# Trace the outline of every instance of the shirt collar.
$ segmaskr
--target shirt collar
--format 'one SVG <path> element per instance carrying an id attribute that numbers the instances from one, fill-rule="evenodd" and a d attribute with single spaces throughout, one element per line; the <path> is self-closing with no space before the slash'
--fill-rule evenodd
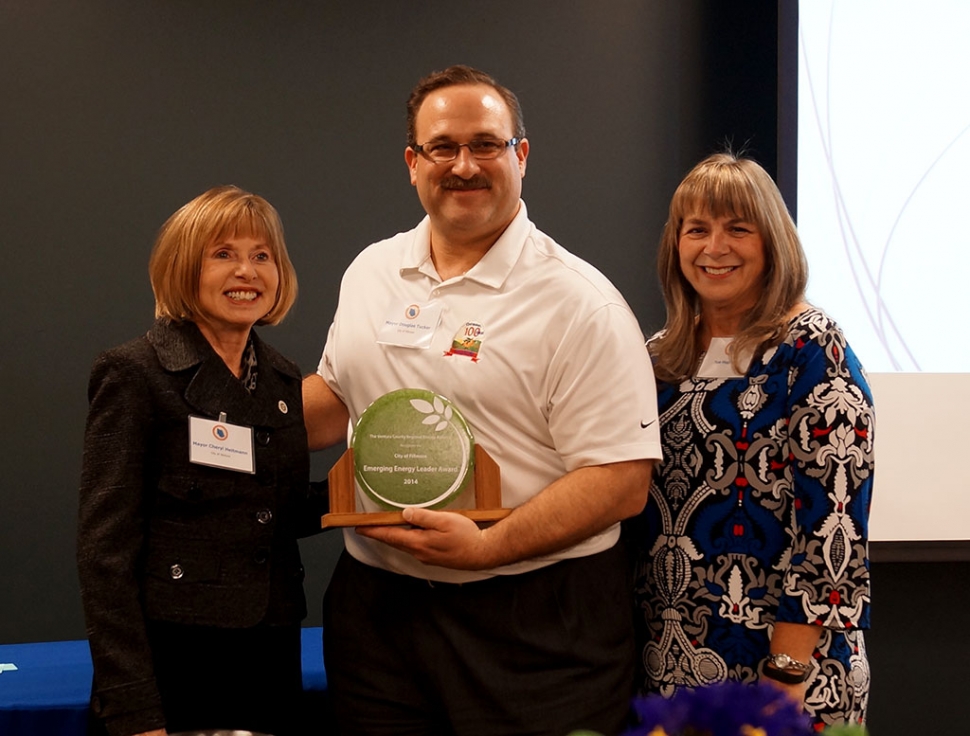
<path id="1" fill-rule="evenodd" d="M 479 262 L 462 277 L 495 288 L 500 288 L 511 272 L 520 255 L 530 228 L 526 205 L 521 199 L 518 212 L 501 235 Z M 436 281 L 441 281 L 431 258 L 430 243 L 430 219 L 427 215 L 411 233 L 411 240 L 402 257 L 400 272 L 402 276 L 417 273 L 430 277 Z"/>

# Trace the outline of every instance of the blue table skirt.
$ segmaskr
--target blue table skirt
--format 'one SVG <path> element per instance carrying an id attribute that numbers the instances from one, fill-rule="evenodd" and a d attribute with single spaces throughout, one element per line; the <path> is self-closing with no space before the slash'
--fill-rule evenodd
<path id="1" fill-rule="evenodd" d="M 85 736 L 87 712 L 93 670 L 87 640 L 0 645 L 0 735 L 5 736 Z M 322 652 L 322 629 L 318 627 L 302 628 L 303 685 L 305 691 L 326 691 L 327 684 Z"/>

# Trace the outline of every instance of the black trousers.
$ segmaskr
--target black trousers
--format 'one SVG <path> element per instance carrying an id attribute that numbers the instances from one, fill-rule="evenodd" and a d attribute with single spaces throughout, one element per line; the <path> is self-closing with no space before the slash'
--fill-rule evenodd
<path id="1" fill-rule="evenodd" d="M 635 652 L 633 637 L 630 567 L 620 546 L 602 553 L 559 563 L 534 572 L 459 585 L 435 583 L 391 573 L 362 564 L 345 552 L 337 566 L 324 599 L 324 653 L 331 701 L 341 736 L 426 735 L 495 736 L 501 734 L 559 736 L 584 727 L 611 736 L 628 726 Z"/>
<path id="2" fill-rule="evenodd" d="M 233 629 L 149 622 L 149 632 L 156 680 L 161 694 L 168 732 L 214 729 L 245 730 L 277 736 L 304 736 L 301 726 L 302 682 L 300 626 L 259 626 L 248 629 Z M 102 724 L 93 721 L 88 734 L 106 733 Z"/>

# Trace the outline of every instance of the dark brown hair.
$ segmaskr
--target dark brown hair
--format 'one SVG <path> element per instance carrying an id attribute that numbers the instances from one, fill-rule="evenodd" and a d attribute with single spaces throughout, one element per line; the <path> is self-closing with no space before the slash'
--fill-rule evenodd
<path id="1" fill-rule="evenodd" d="M 418 111 L 428 95 L 436 90 L 456 85 L 485 85 L 493 88 L 505 102 L 511 114 L 513 126 L 513 136 L 520 139 L 524 138 L 526 134 L 521 106 L 515 94 L 484 72 L 465 65 L 454 65 L 442 71 L 434 72 L 419 81 L 412 91 L 407 103 L 407 144 L 412 147 L 417 145 L 415 123 Z"/>

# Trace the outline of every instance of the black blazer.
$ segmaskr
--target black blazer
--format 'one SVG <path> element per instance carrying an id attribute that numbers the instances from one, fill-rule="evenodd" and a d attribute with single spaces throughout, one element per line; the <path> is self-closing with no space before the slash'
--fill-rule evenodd
<path id="1" fill-rule="evenodd" d="M 297 537 L 319 531 L 325 500 L 311 493 L 299 369 L 253 334 L 258 372 L 256 391 L 250 395 L 193 324 L 158 320 L 147 335 L 98 356 L 91 374 L 81 482 L 77 553 L 83 606 L 95 670 L 92 710 L 107 720 L 135 713 L 162 718 L 145 621 L 149 620 L 231 628 L 297 623 L 307 614 Z M 255 475 L 189 463 L 189 415 L 217 419 L 224 412 L 229 423 L 252 426 L 254 433 Z"/>

